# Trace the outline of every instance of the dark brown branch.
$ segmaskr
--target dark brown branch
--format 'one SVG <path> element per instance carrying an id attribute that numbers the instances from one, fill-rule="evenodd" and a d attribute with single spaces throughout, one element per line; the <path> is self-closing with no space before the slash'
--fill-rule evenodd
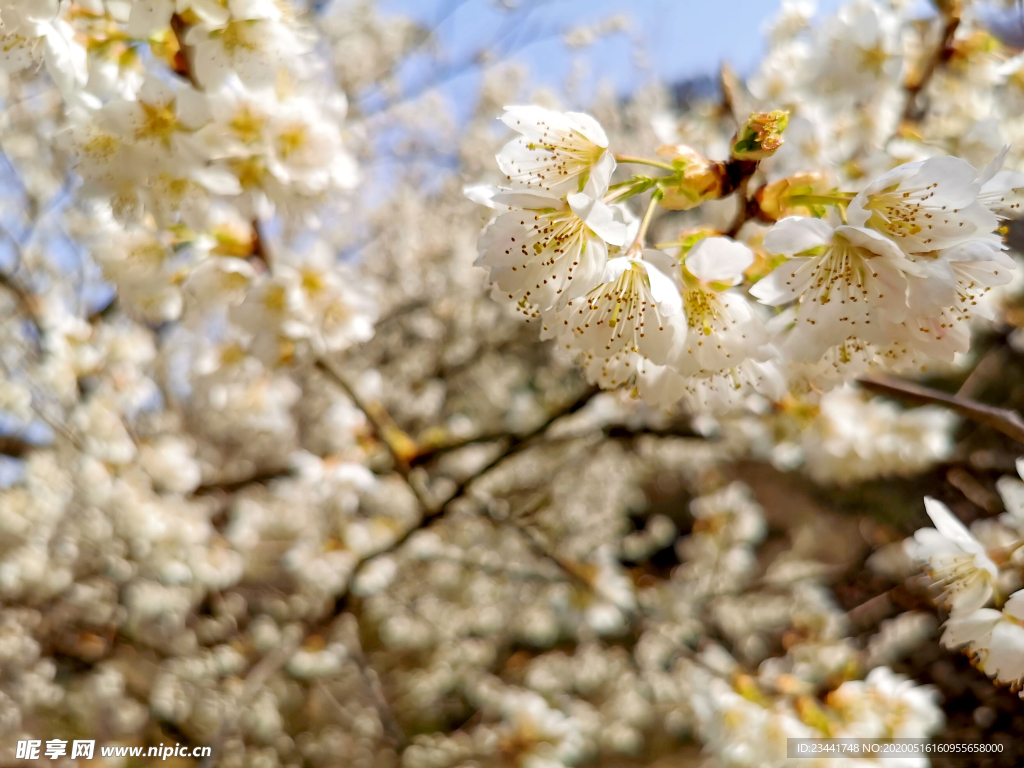
<path id="1" fill-rule="evenodd" d="M 268 273 L 273 271 L 273 259 L 269 248 L 269 244 L 263 230 L 262 225 L 259 219 L 254 219 L 252 223 L 252 231 L 251 260 L 257 260 Z"/>
<path id="2" fill-rule="evenodd" d="M 601 390 L 596 387 L 590 387 L 579 395 L 575 400 L 553 413 L 542 423 L 530 431 L 522 435 L 509 435 L 505 449 L 494 459 L 461 483 L 449 500 L 454 500 L 470 484 L 481 476 L 495 467 L 507 458 L 523 449 L 536 438 L 544 434 L 555 421 L 577 412 L 587 405 Z"/>
<path id="3" fill-rule="evenodd" d="M 416 530 L 424 528 L 445 514 L 452 503 L 464 496 L 473 484 L 484 475 L 501 464 L 507 459 L 531 445 L 534 440 L 542 435 L 554 422 L 583 408 L 600 390 L 594 387 L 585 391 L 574 401 L 550 416 L 543 424 L 523 435 L 510 437 L 506 446 L 495 458 L 469 476 L 458 483 L 455 488 L 444 501 L 432 507 L 427 507 L 424 515 L 419 524 L 406 531 L 389 546 L 386 551 L 393 551 L 402 545 Z"/>
<path id="4" fill-rule="evenodd" d="M 20 458 L 38 447 L 36 445 L 16 435 L 8 435 L 4 436 L 0 436 L 0 454 L 12 457 Z"/>
<path id="5" fill-rule="evenodd" d="M 536 429 L 520 436 L 506 432 L 491 432 L 422 449 L 408 461 L 410 469 L 426 464 L 445 455 L 471 446 L 508 441 L 494 461 L 499 462 L 510 455 L 519 451 L 522 443 L 530 440 L 547 429 L 554 421 L 579 409 L 582 405 L 575 401 L 568 410 L 558 412 Z M 221 493 L 235 493 L 253 485 L 264 485 L 276 480 L 292 476 L 293 470 L 289 467 L 270 467 L 246 476 L 213 480 L 199 486 L 193 493 L 200 496 Z M 602 431 L 610 439 L 629 440 L 644 436 L 684 438 L 703 438 L 703 436 L 681 423 L 662 427 L 648 427 L 632 428 L 621 425 L 606 425 Z M 0 442 L 0 453 L 19 454 L 11 452 L 22 450 L 15 445 L 5 447 L 6 443 Z M 493 468 L 493 462 L 482 469 L 478 474 Z M 364 405 L 372 410 L 381 411 L 368 404 Z M 387 429 L 382 422 L 380 429 Z M 577 435 L 566 439 L 576 439 Z"/>
<path id="6" fill-rule="evenodd" d="M 173 72 L 186 79 L 198 90 L 203 90 L 195 77 L 191 64 L 190 51 L 184 40 L 188 25 L 180 15 L 176 13 L 171 18 L 171 29 L 178 46 L 172 66 Z"/>
<path id="7" fill-rule="evenodd" d="M 420 521 L 379 551 L 361 560 L 357 569 L 374 558 L 397 550 L 417 531 L 427 527 L 435 520 L 443 516 L 451 504 L 466 494 L 473 483 L 512 455 L 528 447 L 534 439 L 540 437 L 554 422 L 583 408 L 600 390 L 595 387 L 586 390 L 575 400 L 549 417 L 545 422 L 527 434 L 511 439 L 501 454 L 460 483 L 444 502 L 432 508 L 423 498 L 406 473 L 402 475 L 421 501 L 424 511 Z M 488 514 L 489 519 L 498 524 L 507 522 L 517 529 L 539 555 L 551 561 L 573 581 L 592 587 L 585 567 L 550 551 L 536 533 L 518 522 L 516 518 L 527 515 L 547 501 L 546 494 L 539 494 L 511 514 L 507 521 Z M 373 696 L 385 730 L 401 752 L 408 746 L 409 742 L 383 695 L 377 675 L 363 658 L 357 661 Z M 337 383 L 363 411 L 374 428 L 385 432 L 389 427 L 379 419 L 379 413 L 384 413 L 390 424 L 394 423 L 382 408 L 376 416 L 370 404 L 364 403 L 338 372 L 326 361 L 318 359 L 315 366 Z M 316 625 L 306 632 L 305 637 L 325 631 L 324 627 L 343 610 L 349 594 L 347 590 L 336 599 L 336 610 L 327 620 Z M 280 666 L 276 660 L 267 663 L 274 671 Z M 397 464 L 399 460 L 398 454 L 392 452 Z"/>
<path id="8" fill-rule="evenodd" d="M 760 206 L 755 197 L 749 194 L 749 183 L 758 166 L 757 161 L 732 159 L 726 165 L 728 185 L 725 192 L 735 191 L 738 197 L 739 209 L 735 218 L 726 234 L 734 238 L 745 222 L 752 218 L 757 217 L 760 211 Z"/>
<path id="9" fill-rule="evenodd" d="M 425 515 L 433 511 L 434 505 L 421 485 L 410 477 L 410 461 L 416 454 L 416 444 L 394 421 L 381 404 L 365 402 L 333 364 L 320 357 L 315 363 L 315 367 L 338 385 L 359 409 L 363 412 L 378 438 L 385 446 L 392 457 L 396 470 L 406 481 L 422 506 Z"/>
<path id="10" fill-rule="evenodd" d="M 410 460 L 415 456 L 416 444 L 396 424 L 383 407 L 363 401 L 342 375 L 327 360 L 317 359 L 316 368 L 324 373 L 343 389 L 357 407 L 363 411 L 378 437 L 388 449 L 395 463 L 396 471 L 401 475 L 420 502 L 422 516 L 418 524 L 411 527 L 399 536 L 377 555 L 396 550 L 416 531 L 426 527 L 445 514 L 450 505 L 465 494 L 473 483 L 513 455 L 528 447 L 534 439 L 542 436 L 554 422 L 583 408 L 600 390 L 596 387 L 589 388 L 568 405 L 552 414 L 541 424 L 526 434 L 507 436 L 505 448 L 488 463 L 460 482 L 444 501 L 436 502 L 430 499 L 426 489 L 411 476 Z"/>
<path id="11" fill-rule="evenodd" d="M 703 436 L 682 424 L 672 424 L 665 427 L 641 427 L 636 429 L 624 426 L 610 426 L 605 429 L 606 436 L 613 439 L 634 439 L 642 436 L 688 438 L 703 438 Z"/>
<path id="12" fill-rule="evenodd" d="M 919 122 L 924 118 L 927 111 L 926 107 L 919 108 L 917 102 L 919 96 L 927 86 L 935 73 L 940 66 L 951 59 L 955 51 L 954 47 L 955 35 L 961 21 L 959 10 L 955 7 L 943 15 L 944 23 L 941 43 L 928 59 L 919 75 L 912 81 L 905 84 L 906 100 L 900 122 Z"/>
<path id="13" fill-rule="evenodd" d="M 25 317 L 33 326 L 39 338 L 42 339 L 43 331 L 38 319 L 37 302 L 34 296 L 13 276 L 0 273 L 0 285 L 9 290 L 16 298 L 18 305 Z"/>
<path id="14" fill-rule="evenodd" d="M 1024 421 L 1018 413 L 1012 410 L 987 405 L 908 382 L 889 376 L 877 376 L 857 380 L 865 390 L 918 404 L 936 404 L 945 406 L 966 418 L 996 430 L 1020 443 L 1024 444 Z"/>
<path id="15" fill-rule="evenodd" d="M 420 453 L 411 460 L 412 466 L 419 466 L 447 454 L 471 446 L 513 439 L 517 436 L 504 432 L 488 432 L 463 439 L 422 448 Z M 649 427 L 631 428 L 621 425 L 606 425 L 603 430 L 606 436 L 613 439 L 630 439 L 646 435 L 661 437 L 696 438 L 702 436 L 682 424 L 673 424 L 661 428 Z"/>
<path id="16" fill-rule="evenodd" d="M 864 629 L 875 626 L 898 610 L 898 606 L 894 602 L 892 597 L 895 592 L 903 588 L 901 584 L 872 597 L 847 611 L 846 617 L 857 629 Z"/>
<path id="17" fill-rule="evenodd" d="M 587 566 L 565 557 L 551 549 L 539 534 L 532 528 L 520 522 L 521 518 L 526 517 L 543 507 L 550 499 L 546 493 L 540 493 L 519 508 L 513 511 L 507 520 L 499 520 L 492 517 L 495 523 L 509 523 L 521 534 L 535 554 L 551 562 L 563 573 L 567 576 L 569 581 L 582 585 L 585 589 L 589 590 L 593 588 L 592 580 L 589 576 Z"/>
<path id="18" fill-rule="evenodd" d="M 442 456 L 470 446 L 497 442 L 510 439 L 515 436 L 506 431 L 499 432 L 488 432 L 465 438 L 423 446 L 410 462 L 411 466 L 419 466 L 430 462 Z"/>
<path id="19" fill-rule="evenodd" d="M 219 493 L 235 493 L 251 485 L 266 484 L 274 480 L 291 476 L 293 471 L 289 466 L 262 470 L 253 474 L 241 477 L 217 480 L 202 484 L 196 488 L 193 494 L 198 496 Z"/>

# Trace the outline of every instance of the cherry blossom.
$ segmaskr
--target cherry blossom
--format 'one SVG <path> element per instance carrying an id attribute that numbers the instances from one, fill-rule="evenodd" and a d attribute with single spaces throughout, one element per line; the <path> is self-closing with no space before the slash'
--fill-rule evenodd
<path id="1" fill-rule="evenodd" d="M 908 275 L 920 270 L 896 244 L 870 230 L 846 225 L 833 227 L 818 219 L 791 217 L 781 221 L 766 236 L 764 246 L 769 252 L 787 256 L 788 260 L 751 288 L 752 296 L 773 307 L 798 300 L 792 324 L 783 335 L 781 344 L 796 360 L 816 360 L 831 346 L 851 337 L 884 344 L 887 340 L 886 325 L 902 322 L 907 312 Z"/>
<path id="2" fill-rule="evenodd" d="M 931 498 L 925 498 L 925 507 L 936 528 L 924 528 L 917 531 L 912 542 L 908 541 L 908 551 L 916 558 L 925 562 L 925 566 L 935 583 L 942 591 L 942 598 L 956 614 L 970 612 L 986 606 L 993 594 L 993 581 L 997 573 L 996 567 L 981 545 L 961 522 L 940 502 Z"/>
<path id="3" fill-rule="evenodd" d="M 498 164 L 510 183 L 557 196 L 583 191 L 587 183 L 592 181 L 597 188 L 606 188 L 615 166 L 614 158 L 608 150 L 608 139 L 602 127 L 590 116 L 582 113 L 560 113 L 534 106 L 507 107 L 501 121 L 523 136 L 509 142 L 497 156 Z"/>

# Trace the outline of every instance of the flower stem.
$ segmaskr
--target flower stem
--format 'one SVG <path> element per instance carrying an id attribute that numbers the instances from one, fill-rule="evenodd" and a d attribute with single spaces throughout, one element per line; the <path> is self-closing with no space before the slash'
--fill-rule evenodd
<path id="1" fill-rule="evenodd" d="M 656 184 L 656 180 L 643 176 L 635 176 L 634 178 L 611 186 L 608 194 L 604 197 L 603 202 L 608 203 L 617 201 L 621 202 L 629 198 L 645 191 Z"/>
<path id="2" fill-rule="evenodd" d="M 652 195 L 634 241 L 629 250 L 632 251 L 642 251 L 647 231 L 653 218 L 654 213 L 663 194 L 660 189 L 655 189 Z"/>
<path id="3" fill-rule="evenodd" d="M 848 196 L 842 193 L 831 195 L 820 195 L 816 194 L 796 195 L 789 196 L 787 199 L 789 203 L 796 205 L 828 205 L 841 206 L 845 207 L 852 200 L 852 195 Z"/>
<path id="4" fill-rule="evenodd" d="M 658 168 L 675 173 L 678 169 L 669 164 L 654 160 L 644 158 L 615 154 L 615 158 L 617 162 L 622 163 L 640 164 Z"/>

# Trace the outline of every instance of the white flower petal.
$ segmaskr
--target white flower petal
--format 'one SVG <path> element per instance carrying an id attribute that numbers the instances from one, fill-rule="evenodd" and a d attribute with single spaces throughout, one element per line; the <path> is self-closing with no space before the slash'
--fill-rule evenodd
<path id="1" fill-rule="evenodd" d="M 584 193 L 576 193 L 567 197 L 567 201 L 572 211 L 596 234 L 609 244 L 617 246 L 625 245 L 626 233 L 626 225 L 622 222 L 617 220 L 613 209 L 598 198 L 593 198 Z"/>
<path id="2" fill-rule="evenodd" d="M 1011 616 L 1015 619 L 1024 621 L 1024 590 L 1019 590 L 1010 595 L 1003 606 L 1003 612 Z"/>
<path id="3" fill-rule="evenodd" d="M 967 613 L 953 615 L 947 620 L 941 640 L 943 646 L 951 649 L 960 647 L 967 644 L 981 641 L 989 634 L 1002 617 L 1001 613 L 997 610 L 989 608 L 984 608 L 979 610 Z"/>
<path id="4" fill-rule="evenodd" d="M 794 217 L 785 218 L 776 223 L 765 236 L 763 243 L 765 250 L 772 254 L 779 254 L 791 257 L 825 245 L 830 242 L 833 234 L 833 228 L 823 220 L 807 217 Z"/>
<path id="5" fill-rule="evenodd" d="M 988 642 L 988 648 L 980 651 L 979 667 L 987 674 L 1005 683 L 1015 683 L 1024 678 L 1024 627 L 1008 621 L 1000 621 L 994 628 Z"/>
<path id="6" fill-rule="evenodd" d="M 771 306 L 778 306 L 794 300 L 799 297 L 810 282 L 812 274 L 809 268 L 816 260 L 806 257 L 793 258 L 779 266 L 768 275 L 757 282 L 750 289 L 750 293 L 762 303 Z"/>
<path id="7" fill-rule="evenodd" d="M 685 268 L 702 282 L 736 284 L 742 281 L 744 271 L 754 262 L 754 255 L 749 247 L 730 238 L 722 237 L 708 237 L 699 241 L 686 256 Z"/>
<path id="8" fill-rule="evenodd" d="M 680 293 L 674 281 L 649 262 L 645 262 L 644 265 L 650 282 L 652 295 L 658 304 L 659 310 L 668 317 L 680 313 L 682 306 L 682 301 Z"/>
<path id="9" fill-rule="evenodd" d="M 957 519 L 945 504 L 931 497 L 925 497 L 924 502 L 926 510 L 936 529 L 941 535 L 972 552 L 979 551 L 981 546 L 961 521 Z"/>

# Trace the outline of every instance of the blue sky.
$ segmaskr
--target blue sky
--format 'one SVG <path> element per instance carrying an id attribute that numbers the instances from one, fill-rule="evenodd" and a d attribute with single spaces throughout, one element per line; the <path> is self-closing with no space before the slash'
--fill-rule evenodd
<path id="1" fill-rule="evenodd" d="M 452 74 L 461 70 L 458 63 L 499 41 L 495 48 L 500 56 L 529 66 L 531 84 L 561 87 L 574 66 L 583 66 L 587 83 L 608 82 L 624 93 L 651 76 L 668 83 L 695 75 L 716 72 L 721 61 L 728 60 L 740 73 L 750 72 L 763 50 L 762 27 L 778 10 L 779 0 L 544 0 L 514 0 L 515 11 L 500 11 L 501 0 L 382 0 L 382 10 L 410 16 L 429 27 L 437 27 L 442 50 L 447 52 L 452 63 L 444 89 L 457 103 L 473 92 L 473 74 Z M 558 31 L 604 19 L 615 14 L 624 14 L 631 18 L 632 35 L 617 35 L 581 50 L 568 51 L 559 38 Z M 405 78 L 408 88 L 438 75 L 435 64 L 420 60 L 409 65 Z M 818 13 L 831 13 L 842 0 L 818 0 Z M 638 47 L 647 64 L 637 62 Z M 588 94 L 579 94 L 581 103 L 586 103 Z"/>

